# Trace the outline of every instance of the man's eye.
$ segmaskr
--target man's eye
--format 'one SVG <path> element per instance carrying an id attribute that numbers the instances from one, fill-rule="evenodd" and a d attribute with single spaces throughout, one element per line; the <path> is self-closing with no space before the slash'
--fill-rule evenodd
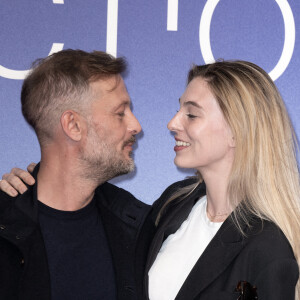
<path id="1" fill-rule="evenodd" d="M 125 113 L 123 112 L 119 113 L 117 113 L 118 116 L 123 117 L 125 116 Z"/>
<path id="2" fill-rule="evenodd" d="M 196 116 L 191 114 L 186 114 L 188 118 L 192 119 L 196 118 Z"/>

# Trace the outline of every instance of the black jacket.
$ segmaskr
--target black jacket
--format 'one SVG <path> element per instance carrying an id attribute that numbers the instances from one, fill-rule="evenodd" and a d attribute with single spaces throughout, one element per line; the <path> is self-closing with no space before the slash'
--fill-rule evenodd
<path id="1" fill-rule="evenodd" d="M 295 296 L 295 286 L 299 277 L 298 266 L 289 243 L 279 228 L 272 223 L 267 221 L 263 222 L 257 218 L 251 217 L 251 227 L 243 226 L 246 236 L 242 235 L 229 217 L 223 224 L 215 236 L 196 263 L 194 267 L 176 296 L 176 300 L 187 300 L 196 299 L 207 300 L 217 299 L 224 300 L 229 299 L 236 300 L 240 295 L 234 291 L 239 281 L 246 281 L 256 286 L 259 300 L 292 300 Z M 205 185 L 201 184 L 192 194 L 182 201 L 178 199 L 168 205 L 158 225 L 157 231 L 150 247 L 145 275 L 145 294 L 147 299 L 148 272 L 156 257 L 164 240 L 171 234 L 175 232 L 187 217 L 196 201 L 205 194 Z M 172 193 L 180 188 L 192 183 L 191 179 L 172 184 L 154 204 L 152 218 L 155 219 L 162 206 Z"/>
<path id="2" fill-rule="evenodd" d="M 50 278 L 45 247 L 38 220 L 38 207 L 36 189 L 36 184 L 23 194 L 13 199 L 0 191 L 0 300 L 18 299 L 35 300 L 44 300 L 51 299 L 50 290 Z M 152 231 L 145 219 L 150 210 L 149 206 L 137 200 L 128 192 L 109 183 L 105 183 L 96 189 L 95 195 L 98 208 L 101 215 L 111 251 L 114 266 L 118 299 L 123 300 L 140 300 L 140 297 L 146 251 L 151 235 L 138 238 L 142 225 L 147 233 Z M 139 238 L 139 248 L 135 247 Z M 35 178 L 37 172 L 35 169 Z"/>

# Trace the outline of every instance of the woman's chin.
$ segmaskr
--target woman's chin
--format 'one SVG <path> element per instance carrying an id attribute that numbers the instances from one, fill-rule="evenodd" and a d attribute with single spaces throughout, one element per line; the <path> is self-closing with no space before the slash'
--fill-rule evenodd
<path id="1" fill-rule="evenodd" d="M 183 160 L 176 158 L 178 157 L 175 157 L 174 162 L 174 163 L 178 168 L 187 169 L 192 169 L 195 168 L 186 162 L 182 161 Z"/>

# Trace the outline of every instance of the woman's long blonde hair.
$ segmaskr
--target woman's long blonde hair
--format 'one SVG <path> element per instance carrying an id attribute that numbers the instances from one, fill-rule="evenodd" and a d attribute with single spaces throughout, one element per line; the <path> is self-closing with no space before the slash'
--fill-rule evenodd
<path id="1" fill-rule="evenodd" d="M 260 218 L 274 222 L 283 232 L 290 243 L 299 266 L 300 266 L 300 188 L 299 172 L 296 155 L 297 149 L 297 139 L 283 101 L 274 83 L 267 73 L 255 64 L 243 61 L 222 61 L 201 66 L 194 66 L 188 73 L 188 83 L 196 77 L 200 77 L 207 81 L 211 91 L 215 96 L 224 115 L 233 133 L 236 143 L 235 156 L 229 180 L 228 190 L 229 198 L 233 207 L 237 207 L 231 215 L 239 227 L 238 219 L 248 223 L 247 216 L 249 212 Z M 190 194 L 202 180 L 201 174 L 198 174 L 198 182 L 177 192 L 168 200 L 166 204 L 180 196 Z M 296 299 L 300 299 L 300 285 L 298 280 Z"/>

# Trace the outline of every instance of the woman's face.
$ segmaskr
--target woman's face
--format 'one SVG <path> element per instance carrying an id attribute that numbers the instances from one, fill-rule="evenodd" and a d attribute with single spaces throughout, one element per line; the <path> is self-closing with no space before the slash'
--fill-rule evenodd
<path id="1" fill-rule="evenodd" d="M 201 174 L 205 170 L 225 172 L 224 168 L 230 168 L 233 160 L 235 147 L 233 135 L 213 94 L 212 94 L 206 81 L 199 77 L 196 77 L 190 82 L 180 100 L 180 109 L 168 125 L 168 129 L 175 133 L 176 146 L 174 148 L 176 155 L 174 162 L 178 167 L 187 168 L 193 168 L 199 170 Z"/>

